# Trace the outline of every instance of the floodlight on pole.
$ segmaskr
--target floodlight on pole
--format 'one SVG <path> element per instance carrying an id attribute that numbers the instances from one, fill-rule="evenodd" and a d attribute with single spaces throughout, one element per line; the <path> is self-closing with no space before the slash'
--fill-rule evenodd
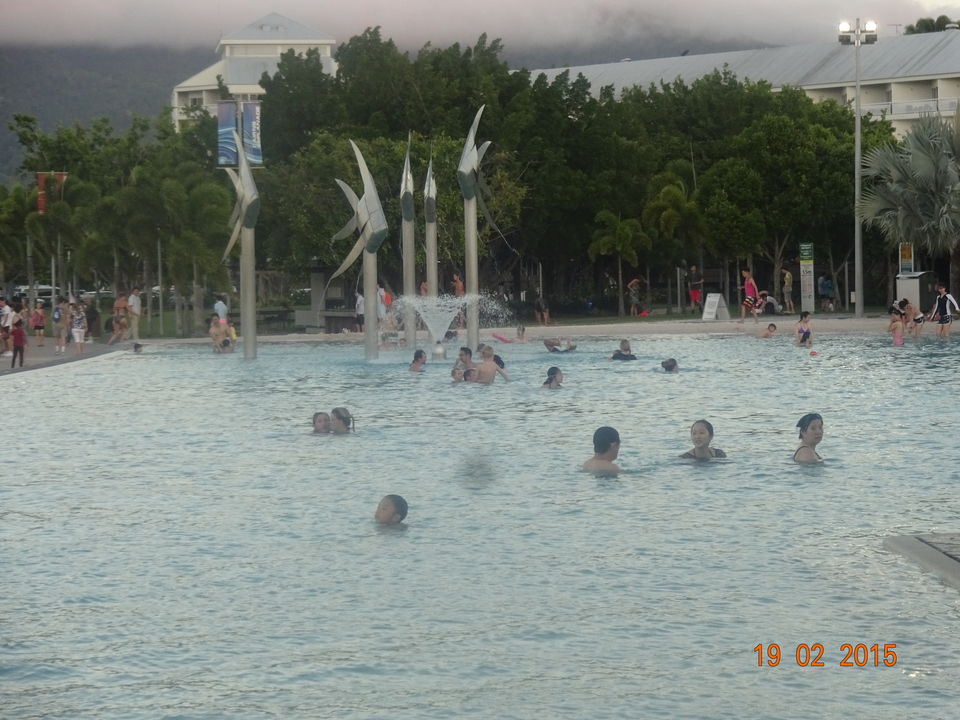
<path id="1" fill-rule="evenodd" d="M 861 197 L 862 161 L 861 136 L 861 110 L 860 93 L 861 81 L 860 48 L 861 44 L 874 44 L 877 40 L 877 23 L 869 19 L 861 26 L 859 17 L 853 27 L 847 22 L 841 22 L 838 27 L 840 44 L 854 45 L 855 51 L 855 200 L 854 210 L 855 232 L 854 238 L 855 264 L 855 317 L 863 317 L 865 296 L 863 278 L 862 224 L 858 209 Z"/>

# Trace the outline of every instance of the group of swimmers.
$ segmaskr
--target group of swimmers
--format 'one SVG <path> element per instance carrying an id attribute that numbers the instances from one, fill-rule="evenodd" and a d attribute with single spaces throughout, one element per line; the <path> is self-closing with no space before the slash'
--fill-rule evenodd
<path id="1" fill-rule="evenodd" d="M 889 309 L 890 323 L 888 330 L 891 333 L 894 345 L 903 345 L 903 334 L 910 334 L 915 337 L 919 337 L 925 322 L 935 322 L 937 336 L 941 338 L 949 338 L 952 320 L 951 307 L 960 314 L 960 306 L 952 295 L 948 293 L 944 284 L 940 283 L 937 286 L 937 295 L 930 313 L 926 315 L 917 307 L 905 298 L 894 303 Z"/>
<path id="2" fill-rule="evenodd" d="M 621 472 L 621 468 L 614 462 L 618 457 L 620 446 L 620 435 L 614 427 L 604 426 L 597 429 L 593 434 L 594 455 L 582 464 L 582 470 L 604 476 L 615 476 Z M 823 437 L 823 419 L 819 413 L 808 413 L 801 417 L 796 426 L 799 431 L 800 446 L 794 451 L 793 460 L 799 464 L 814 464 L 823 461 L 815 449 Z M 710 446 L 714 436 L 714 426 L 707 420 L 702 419 L 694 422 L 690 429 L 691 441 L 694 447 L 678 457 L 701 461 L 726 458 L 727 454 L 723 450 Z"/>

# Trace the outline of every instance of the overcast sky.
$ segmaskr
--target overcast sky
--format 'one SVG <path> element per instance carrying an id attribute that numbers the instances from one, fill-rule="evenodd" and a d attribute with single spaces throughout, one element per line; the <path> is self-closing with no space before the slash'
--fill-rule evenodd
<path id="1" fill-rule="evenodd" d="M 872 18 L 878 22 L 881 35 L 896 35 L 896 24 L 906 25 L 921 17 L 960 16 L 960 7 L 924 0 L 871 0 L 868 4 L 839 0 L 603 0 L 319 0 L 44 0 L 40 2 L 0 0 L 0 43 L 78 43 L 196 45 L 214 48 L 221 34 L 237 30 L 271 12 L 277 12 L 343 42 L 370 26 L 381 26 L 384 38 L 393 38 L 403 49 L 414 49 L 429 41 L 442 48 L 456 42 L 472 44 L 481 32 L 503 39 L 508 48 L 564 44 L 587 45 L 608 40 L 641 39 L 646 35 L 689 35 L 717 41 L 750 41 L 759 45 L 834 42 L 836 23 L 843 19 Z"/>

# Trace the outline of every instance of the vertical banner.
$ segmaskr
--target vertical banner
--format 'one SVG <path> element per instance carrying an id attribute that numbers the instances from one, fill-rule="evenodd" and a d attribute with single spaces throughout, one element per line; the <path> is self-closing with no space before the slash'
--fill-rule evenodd
<path id="1" fill-rule="evenodd" d="M 218 166 L 225 167 L 234 167 L 238 165 L 238 154 L 235 140 L 233 134 L 236 128 L 236 103 L 231 101 L 218 103 L 217 109 L 218 129 Z"/>
<path id="2" fill-rule="evenodd" d="M 899 266 L 899 273 L 902 274 L 914 272 L 914 252 L 913 245 L 909 243 L 901 243 L 899 246 L 899 255 L 900 259 Z"/>
<path id="3" fill-rule="evenodd" d="M 41 215 L 45 214 L 46 196 L 45 184 L 47 176 L 47 173 L 36 173 L 36 179 L 38 191 L 37 200 L 37 212 Z"/>
<path id="4" fill-rule="evenodd" d="M 800 285 L 801 307 L 802 311 L 814 312 L 815 308 L 814 281 L 814 264 L 813 243 L 801 243 L 799 247 L 800 249 Z"/>
<path id="5" fill-rule="evenodd" d="M 261 110 L 259 102 L 244 102 L 242 106 L 241 123 L 243 144 L 248 162 L 252 165 L 262 165 L 263 161 L 261 141 Z"/>

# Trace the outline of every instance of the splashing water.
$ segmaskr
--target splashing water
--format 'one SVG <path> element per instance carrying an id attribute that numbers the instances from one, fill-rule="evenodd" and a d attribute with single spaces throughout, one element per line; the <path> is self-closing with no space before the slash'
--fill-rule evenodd
<path id="1" fill-rule="evenodd" d="M 394 301 L 401 309 L 410 305 L 414 308 L 428 329 L 432 338 L 439 341 L 443 339 L 460 312 L 465 310 L 467 303 L 476 298 L 479 303 L 481 326 L 502 326 L 512 319 L 513 313 L 504 303 L 495 298 L 485 295 L 474 296 L 468 295 L 460 297 L 449 295 L 442 295 L 435 297 L 415 295 L 417 296 L 400 296 Z"/>

